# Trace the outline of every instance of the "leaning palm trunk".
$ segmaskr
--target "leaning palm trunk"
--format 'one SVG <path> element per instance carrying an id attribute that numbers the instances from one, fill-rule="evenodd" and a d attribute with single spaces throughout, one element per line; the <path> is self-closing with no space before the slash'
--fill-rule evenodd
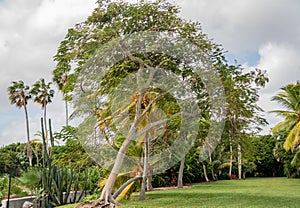
<path id="1" fill-rule="evenodd" d="M 130 179 L 123 184 L 113 195 L 113 198 L 117 198 L 124 190 L 125 188 L 133 182 L 142 178 L 142 176 L 139 175 L 135 176 L 136 177 Z"/>

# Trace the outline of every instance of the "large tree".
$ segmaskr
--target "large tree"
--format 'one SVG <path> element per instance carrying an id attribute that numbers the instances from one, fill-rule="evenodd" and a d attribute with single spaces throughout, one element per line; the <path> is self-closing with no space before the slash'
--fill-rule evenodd
<path id="1" fill-rule="evenodd" d="M 13 81 L 11 85 L 8 88 L 9 99 L 12 105 L 13 104 L 17 106 L 15 107 L 22 108 L 23 108 L 25 113 L 26 132 L 27 134 L 27 158 L 28 156 L 30 166 L 32 166 L 32 149 L 30 139 L 30 133 L 28 117 L 27 104 L 29 99 L 31 99 L 31 96 L 29 86 L 23 83 L 25 82 L 21 81 L 17 81 L 19 82 Z"/>
<path id="2" fill-rule="evenodd" d="M 229 177 L 231 176 L 234 153 L 233 147 L 237 148 L 237 152 L 236 156 L 238 165 L 238 176 L 240 180 L 242 177 L 242 152 L 243 146 L 247 146 L 246 138 L 247 140 L 247 133 L 252 132 L 259 132 L 262 126 L 267 124 L 266 120 L 259 114 L 263 111 L 257 104 L 259 97 L 258 92 L 260 88 L 264 87 L 268 80 L 268 79 L 263 71 L 259 69 L 254 70 L 245 73 L 242 68 L 234 66 L 230 66 L 232 73 L 227 75 L 223 83 L 225 89 L 226 95 L 227 119 L 226 131 L 229 142 L 230 159 L 229 172 Z"/>
<path id="3" fill-rule="evenodd" d="M 239 73 L 239 76 L 231 76 L 230 81 L 237 77 L 244 80 L 243 96 L 248 96 L 252 91 L 256 92 L 250 85 L 255 81 L 265 83 L 264 76 L 254 76 L 262 73 L 260 71 L 256 73 L 252 72 L 247 76 L 242 74 L 239 67 L 231 67 L 225 64 L 223 48 L 213 43 L 202 31 L 200 24 L 186 21 L 178 17 L 179 9 L 163 0 L 151 2 L 141 1 L 134 4 L 122 2 L 98 1 L 98 6 L 85 22 L 78 24 L 70 30 L 61 43 L 55 56 L 57 66 L 54 72 L 54 76 L 68 74 L 67 83 L 74 88 L 75 116 L 79 116 L 84 119 L 79 128 L 89 141 L 82 141 L 93 150 L 104 144 L 115 143 L 117 138 L 120 143 L 117 148 L 113 146 L 117 153 L 113 156 L 114 160 L 111 173 L 102 192 L 99 202 L 105 206 L 110 203 L 117 204 L 111 193 L 119 171 L 123 168 L 127 150 L 131 147 L 133 141 L 137 142 L 141 137 L 143 142 L 147 144 L 149 132 L 158 129 L 164 129 L 165 133 L 160 136 L 160 140 L 154 140 L 161 146 L 174 143 L 178 145 L 177 151 L 172 151 L 164 157 L 176 158 L 178 162 L 183 159 L 190 142 L 190 138 L 201 131 L 201 143 L 205 143 L 207 136 L 212 138 L 206 146 L 210 155 L 223 127 L 220 121 L 225 112 L 223 108 L 214 108 L 213 105 L 224 105 L 225 101 L 221 99 L 223 91 L 220 87 L 211 92 L 209 88 L 223 85 L 215 79 L 220 75 L 224 83 L 230 74 Z M 208 130 L 200 129 L 196 133 L 186 130 L 194 126 L 198 128 L 199 120 L 194 121 L 192 116 L 200 116 L 200 123 L 206 121 L 210 127 L 215 125 L 219 127 Z M 162 115 L 159 120 L 147 123 L 145 117 L 150 114 L 155 105 L 162 109 Z M 195 105 L 205 112 L 188 112 L 176 110 L 176 105 L 170 105 L 170 101 L 176 101 L 177 106 L 184 105 L 183 102 L 191 99 L 185 107 L 192 109 Z M 257 94 L 247 99 L 247 104 L 257 101 Z M 190 118 L 189 123 L 184 123 L 183 115 Z M 233 85 L 228 90 L 239 88 L 233 80 Z M 104 135 L 101 142 L 97 141 L 97 135 Z M 203 148 L 202 158 L 208 157 Z M 155 149 L 151 149 L 159 155 L 161 150 Z M 248 106 L 241 104 L 241 111 Z M 202 74 L 195 73 L 200 67 Z M 235 113 L 242 119 L 244 114 Z M 98 161 L 107 159 L 100 157 L 105 154 L 101 154 Z M 217 74 L 210 74 L 211 70 L 215 70 Z M 147 159 L 147 148 L 145 148 L 145 159 Z M 162 168 L 166 164 L 157 162 Z M 180 126 L 187 131 L 182 133 Z M 154 81 L 156 86 L 152 87 Z M 190 93 L 187 88 L 192 89 Z"/>

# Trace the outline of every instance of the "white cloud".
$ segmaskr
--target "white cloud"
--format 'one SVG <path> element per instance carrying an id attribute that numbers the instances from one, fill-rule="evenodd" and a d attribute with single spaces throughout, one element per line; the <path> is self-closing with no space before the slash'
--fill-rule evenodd
<path id="1" fill-rule="evenodd" d="M 296 48 L 292 45 L 286 44 L 278 44 L 269 42 L 269 43 L 262 45 L 260 49 L 259 48 L 260 60 L 258 66 L 260 68 L 266 69 L 268 73 L 270 79 L 270 83 L 268 84 L 266 88 L 263 92 L 273 92 L 277 91 L 281 87 L 293 82 L 294 84 L 298 80 L 300 80 L 300 61 L 299 57 L 300 53 L 300 48 Z"/>
<path id="2" fill-rule="evenodd" d="M 226 0 L 226 3 L 222 0 L 200 0 L 180 0 L 176 1 L 183 7 L 182 15 L 192 20 L 196 20 L 202 23 L 204 31 L 209 34 L 210 37 L 213 38 L 224 46 L 226 50 L 235 53 L 240 53 L 246 50 L 254 50 L 262 44 L 269 41 L 276 42 L 284 42 L 288 41 L 300 45 L 300 26 L 299 22 L 300 16 L 300 1 L 294 0 L 279 0 L 275 1 L 269 0 Z"/>
<path id="3" fill-rule="evenodd" d="M 261 92 L 260 100 L 259 105 L 267 111 L 282 109 L 283 107 L 270 99 L 277 94 L 280 90 L 280 88 L 286 86 L 287 84 L 294 83 L 298 80 L 300 80 L 300 61 L 299 57 L 300 53 L 300 49 L 288 44 L 278 44 L 269 42 L 261 46 L 259 50 L 260 59 L 257 67 L 259 68 L 266 69 L 270 82 L 266 86 Z M 265 114 L 270 124 L 268 128 L 265 129 L 265 133 L 267 133 L 268 129 L 272 127 L 283 119 L 267 112 Z"/>

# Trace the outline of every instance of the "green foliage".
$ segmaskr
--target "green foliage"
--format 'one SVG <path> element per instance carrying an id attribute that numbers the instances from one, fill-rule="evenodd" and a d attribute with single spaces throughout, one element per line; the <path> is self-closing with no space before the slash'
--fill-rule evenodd
<path id="1" fill-rule="evenodd" d="M 286 136 L 287 131 L 286 133 L 285 133 L 281 135 L 278 135 L 274 138 L 277 138 L 277 141 L 273 151 L 273 153 L 278 162 L 280 162 L 283 166 L 283 174 L 289 178 L 299 178 L 300 176 L 300 172 L 298 167 L 297 166 L 297 162 L 296 164 L 292 164 L 292 161 L 296 159 L 295 154 L 298 154 L 289 150 L 291 151 L 286 151 L 284 148 L 284 139 Z"/>
<path id="2" fill-rule="evenodd" d="M 54 139 L 59 140 L 66 142 L 68 140 L 76 140 L 78 139 L 76 135 L 77 131 L 78 130 L 74 127 L 70 126 L 63 126 L 60 132 L 55 132 L 54 135 Z"/>
<path id="3" fill-rule="evenodd" d="M 0 178 L 0 202 L 3 198 L 4 200 L 5 195 L 7 194 L 8 184 L 8 177 L 10 176 L 6 175 L 1 175 Z"/>
<path id="4" fill-rule="evenodd" d="M 277 141 L 272 136 L 268 135 L 264 136 L 262 136 L 254 137 L 250 139 L 251 142 L 248 147 L 250 154 L 248 157 L 250 162 L 254 163 L 256 167 L 255 170 L 250 173 L 250 176 L 269 177 L 278 176 L 282 176 L 282 172 L 281 168 L 282 168 L 279 162 L 277 162 L 276 158 L 273 153 Z"/>
<path id="5" fill-rule="evenodd" d="M 106 2 L 98 1 L 98 6 L 85 22 L 78 24 L 73 28 L 69 29 L 68 33 L 60 44 L 57 53 L 54 58 L 57 63 L 56 67 L 53 72 L 53 79 L 57 83 L 62 83 L 61 80 L 64 80 L 66 88 L 60 88 L 64 93 L 68 93 L 72 92 L 78 75 L 86 61 L 92 56 L 99 47 L 104 45 L 115 38 L 137 32 L 146 31 L 170 31 L 179 32 L 184 39 L 186 37 L 204 50 L 210 50 L 214 60 L 219 60 L 223 59 L 222 50 L 218 47 L 210 42 L 201 31 L 200 23 L 187 23 L 178 17 L 179 8 L 165 1 L 161 1 L 151 2 L 141 1 L 135 4 L 123 2 Z M 105 83 L 101 86 L 116 87 L 118 83 L 128 72 L 132 72 L 137 70 L 138 65 L 130 60 L 125 60 L 117 66 L 114 66 L 110 72 L 104 75 Z M 143 55 L 139 57 L 147 63 L 147 59 L 155 65 L 157 65 L 164 59 L 164 55 L 160 54 L 148 55 L 148 57 Z M 164 64 L 164 67 L 176 69 L 176 64 L 171 60 Z"/>
<path id="6" fill-rule="evenodd" d="M 19 182 L 17 178 L 12 178 L 11 185 L 11 190 L 10 192 L 11 196 L 17 197 L 21 197 L 28 196 L 29 193 L 28 193 L 22 189 L 24 188 L 19 184 Z M 7 198 L 8 193 L 8 189 L 9 175 L 7 174 L 3 175 L 0 175 L 0 203 L 6 196 Z"/>
<path id="7" fill-rule="evenodd" d="M 183 182 L 186 183 L 197 183 L 205 181 L 204 175 L 203 174 L 203 169 L 202 165 L 199 160 L 199 151 L 196 150 L 198 149 L 192 148 L 186 156 L 185 159 L 185 165 L 183 177 Z M 180 162 L 179 161 L 176 165 L 165 172 L 157 175 L 153 175 L 152 183 L 153 187 L 155 187 L 176 186 L 177 184 L 179 167 L 180 166 Z"/>
<path id="8" fill-rule="evenodd" d="M 26 144 L 24 143 L 14 143 L 16 144 L 11 144 L 0 148 L 0 174 L 7 173 L 9 173 L 10 165 L 14 165 L 15 166 L 15 170 L 13 174 L 19 176 L 23 170 L 26 170 L 29 165 L 26 154 Z"/>
<path id="9" fill-rule="evenodd" d="M 36 197 L 38 193 L 40 188 L 41 176 L 41 171 L 39 168 L 35 167 L 34 167 L 32 168 L 27 169 L 27 171 L 23 173 L 21 177 L 18 178 L 18 180 L 20 183 L 22 185 L 30 189 L 32 195 L 33 193 Z"/>
<path id="10" fill-rule="evenodd" d="M 53 151 L 52 158 L 52 164 L 61 167 L 75 167 L 79 169 L 87 168 L 91 166 L 95 165 L 95 163 L 91 158 L 85 151 L 81 145 L 79 140 L 67 140 L 65 144 L 66 145 L 52 147 L 52 153 Z"/>

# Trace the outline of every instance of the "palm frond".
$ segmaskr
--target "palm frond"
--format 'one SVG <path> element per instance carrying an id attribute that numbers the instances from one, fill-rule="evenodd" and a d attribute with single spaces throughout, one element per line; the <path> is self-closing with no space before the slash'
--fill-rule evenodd
<path id="1" fill-rule="evenodd" d="M 297 112 L 293 111 L 276 110 L 268 111 L 271 113 L 275 113 L 278 115 L 276 116 L 289 117 L 296 117 L 298 116 Z"/>
<path id="2" fill-rule="evenodd" d="M 278 133 L 284 131 L 289 131 L 291 128 L 292 130 L 292 128 L 294 124 L 295 123 L 293 119 L 287 119 L 281 122 L 276 125 L 271 130 L 272 133 Z"/>
<path id="3" fill-rule="evenodd" d="M 288 135 L 284 144 L 284 149 L 287 151 L 291 149 L 293 150 L 294 147 L 299 144 L 300 140 L 300 122 L 298 122 L 291 130 Z"/>
<path id="4" fill-rule="evenodd" d="M 137 182 L 135 181 L 134 181 L 130 183 L 121 193 L 117 198 L 116 200 L 118 201 L 124 199 L 129 199 L 130 196 L 132 192 L 132 189 L 133 185 Z"/>

